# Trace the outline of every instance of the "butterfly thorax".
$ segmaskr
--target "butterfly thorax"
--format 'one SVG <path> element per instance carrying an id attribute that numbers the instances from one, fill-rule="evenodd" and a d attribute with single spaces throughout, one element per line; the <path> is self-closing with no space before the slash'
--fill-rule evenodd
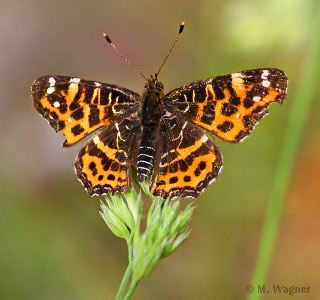
<path id="1" fill-rule="evenodd" d="M 142 126 L 154 126 L 158 124 L 161 116 L 163 113 L 163 108 L 161 107 L 161 103 L 164 95 L 163 90 L 163 86 L 161 82 L 157 82 L 152 76 L 145 85 L 145 89 L 142 95 L 141 99 L 142 105 L 142 109 L 141 118 Z"/>
<path id="2" fill-rule="evenodd" d="M 145 85 L 145 89 L 142 95 L 141 100 L 142 104 L 141 119 L 142 132 L 137 165 L 137 170 L 138 180 L 141 182 L 145 181 L 152 168 L 154 163 L 155 153 L 155 134 L 160 122 L 160 119 L 164 112 L 161 103 L 164 96 L 162 83 L 157 81 L 157 79 L 151 77 Z"/>

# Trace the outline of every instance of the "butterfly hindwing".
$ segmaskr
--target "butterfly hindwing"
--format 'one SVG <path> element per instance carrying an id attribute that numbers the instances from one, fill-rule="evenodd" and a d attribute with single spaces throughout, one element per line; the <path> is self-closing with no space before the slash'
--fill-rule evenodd
<path id="1" fill-rule="evenodd" d="M 91 195 L 101 195 L 110 192 L 125 192 L 128 188 L 128 169 L 132 159 L 133 147 L 140 128 L 140 124 L 137 118 L 131 117 L 125 119 L 119 123 L 117 122 L 104 128 L 81 149 L 76 160 L 75 165 L 76 174 L 89 194 Z"/>
<path id="2" fill-rule="evenodd" d="M 272 102 L 281 103 L 284 101 L 287 90 L 287 76 L 283 71 L 272 68 L 267 68 L 263 69 L 256 69 L 229 74 L 198 81 L 185 85 L 166 94 L 164 101 L 166 106 L 169 111 L 180 115 L 211 132 L 222 139 L 231 142 L 239 142 L 249 135 L 252 130 L 257 123 L 268 111 L 268 107 Z"/>
<path id="3" fill-rule="evenodd" d="M 197 197 L 218 175 L 223 163 L 221 153 L 219 149 L 214 143 L 212 139 L 201 129 L 197 126 L 177 116 L 171 115 L 168 111 L 165 116 L 161 119 L 160 127 L 162 142 L 162 153 L 160 157 L 160 163 L 154 186 L 154 195 L 164 198 L 171 197 Z"/>
<path id="4" fill-rule="evenodd" d="M 68 146 L 77 142 L 100 127 L 110 125 L 115 121 L 128 116 L 140 108 L 140 104 L 138 101 L 139 95 L 127 89 L 113 85 L 66 76 L 55 76 L 45 76 L 41 77 L 34 82 L 32 88 L 32 94 L 34 101 L 34 105 L 40 114 L 49 121 L 50 125 L 57 131 L 62 130 L 66 139 L 64 146 Z"/>

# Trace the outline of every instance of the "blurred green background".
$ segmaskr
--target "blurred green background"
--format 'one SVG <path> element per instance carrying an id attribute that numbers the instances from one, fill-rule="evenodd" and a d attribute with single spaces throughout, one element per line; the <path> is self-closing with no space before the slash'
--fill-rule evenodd
<path id="1" fill-rule="evenodd" d="M 99 216 L 99 197 L 89 198 L 73 172 L 74 159 L 83 143 L 67 149 L 62 148 L 63 139 L 62 133 L 56 134 L 34 109 L 30 89 L 32 82 L 40 76 L 52 74 L 73 76 L 117 84 L 141 93 L 144 83 L 143 79 L 123 62 L 102 37 L 102 32 L 107 32 L 119 48 L 146 76 L 157 71 L 173 41 L 181 21 L 186 21 L 186 28 L 160 76 L 166 91 L 195 80 L 257 67 L 275 67 L 285 70 L 290 80 L 287 101 L 281 106 L 271 104 L 269 116 L 262 120 L 249 138 L 240 144 L 229 144 L 216 139 L 224 155 L 224 169 L 217 181 L 208 188 L 196 202 L 190 238 L 176 253 L 162 261 L 152 274 L 139 285 L 132 299 L 246 299 L 245 286 L 250 283 L 261 235 L 263 221 L 290 112 L 296 100 L 304 102 L 304 98 L 294 99 L 310 43 L 320 35 L 311 34 L 315 19 L 320 17 L 318 1 L 290 0 L 255 1 L 251 0 L 179 1 L 75 1 L 5 0 L 0 3 L 0 76 L 1 83 L 0 125 L 0 300 L 58 299 L 63 300 L 113 299 L 116 293 L 127 264 L 127 251 L 124 241 L 114 237 Z M 298 295 L 299 299 L 320 299 L 320 188 L 320 105 L 319 97 L 314 97 L 287 189 L 279 231 L 266 284 L 311 286 L 310 295 Z M 292 299 L 288 296 L 269 294 L 264 299 Z"/>

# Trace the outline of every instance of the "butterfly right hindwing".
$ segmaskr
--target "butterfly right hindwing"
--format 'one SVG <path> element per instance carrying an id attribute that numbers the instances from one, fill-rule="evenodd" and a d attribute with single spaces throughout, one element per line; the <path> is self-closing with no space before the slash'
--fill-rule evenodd
<path id="1" fill-rule="evenodd" d="M 222 167 L 223 162 L 221 153 L 217 145 L 213 142 L 212 138 L 205 133 L 202 129 L 188 121 L 184 120 L 180 117 L 171 115 L 167 112 L 167 116 L 162 118 L 160 123 L 162 143 L 162 150 L 159 167 L 156 179 L 154 191 L 154 195 L 164 198 L 171 197 L 198 197 L 201 192 L 217 177 Z"/>

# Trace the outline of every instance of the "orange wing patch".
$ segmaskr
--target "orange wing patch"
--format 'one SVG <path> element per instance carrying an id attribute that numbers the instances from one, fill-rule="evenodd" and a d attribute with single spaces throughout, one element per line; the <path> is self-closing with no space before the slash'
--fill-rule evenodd
<path id="1" fill-rule="evenodd" d="M 103 126 L 111 124 L 115 119 L 126 116 L 138 109 L 139 105 L 137 101 L 138 95 L 128 90 L 119 88 L 115 89 L 115 86 L 107 85 L 102 83 L 64 76 L 44 76 L 35 81 L 32 87 L 34 102 L 36 108 L 49 122 L 52 127 L 57 131 L 62 130 L 66 139 L 64 146 L 72 145 L 91 133 Z"/>
<path id="2" fill-rule="evenodd" d="M 187 121 L 183 121 L 178 117 L 163 118 L 161 124 L 161 130 L 167 133 L 162 136 L 163 140 L 163 152 L 161 156 L 159 170 L 154 187 L 154 194 L 161 197 L 166 198 L 170 195 L 172 197 L 196 197 L 217 177 L 222 166 L 222 157 L 220 151 L 211 138 L 200 129 Z"/>
<path id="3" fill-rule="evenodd" d="M 286 95 L 287 83 L 287 78 L 284 72 L 277 69 L 257 69 L 220 76 L 197 82 L 185 86 L 180 90 L 175 90 L 167 94 L 167 105 L 178 113 L 183 113 L 183 116 L 228 142 L 239 142 L 249 135 L 252 130 L 261 118 L 267 114 L 269 105 L 273 102 L 282 103 Z"/>

